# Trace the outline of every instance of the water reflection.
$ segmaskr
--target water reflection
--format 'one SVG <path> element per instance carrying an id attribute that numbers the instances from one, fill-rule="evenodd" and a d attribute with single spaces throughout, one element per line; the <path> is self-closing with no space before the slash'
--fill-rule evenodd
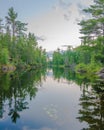
<path id="1" fill-rule="evenodd" d="M 83 128 L 83 130 L 104 130 L 104 81 L 102 81 L 98 80 L 94 82 L 92 86 L 87 88 L 82 88 L 84 89 L 82 94 L 80 98 L 80 103 L 81 109 L 79 111 L 80 116 L 76 119 L 79 119 L 80 122 L 87 122 L 89 126 L 88 128 Z"/>
<path id="2" fill-rule="evenodd" d="M 60 81 L 61 78 L 67 79 L 69 81 L 74 81 L 78 86 L 79 84 L 82 93 L 79 100 L 80 103 L 79 104 L 81 108 L 79 110 L 79 117 L 76 118 L 81 122 L 86 122 L 88 124 L 88 128 L 83 128 L 83 130 L 104 130 L 104 80 L 97 79 L 97 77 L 93 76 L 84 75 L 76 74 L 73 72 L 67 69 L 61 69 L 61 70 L 58 68 L 54 68 L 53 71 L 54 78 Z"/>
<path id="3" fill-rule="evenodd" d="M 12 122 L 16 124 L 15 127 L 10 124 L 10 129 L 21 130 L 34 130 L 71 130 L 104 130 L 104 81 L 96 78 L 97 77 L 92 76 L 76 74 L 75 72 L 68 69 L 53 68 L 53 69 L 45 71 L 46 70 L 42 70 L 23 72 L 16 71 L 15 73 L 9 73 L 0 75 L 0 117 L 4 122 L 3 130 L 7 128 L 5 124 L 9 122 L 9 117 Z M 1 125 L 0 128 L 2 130 Z M 21 118 L 23 119 L 18 119 Z"/>
<path id="4" fill-rule="evenodd" d="M 70 81 L 76 81 L 77 79 L 76 80 L 76 75 L 74 71 L 70 71 L 70 70 L 66 68 L 67 69 L 61 68 L 56 68 L 58 67 L 54 68 L 53 69 L 53 75 L 54 79 L 58 81 L 58 82 L 61 81 L 62 81 L 62 79 L 68 80 L 67 81 L 67 83 L 70 83 Z"/>
<path id="5" fill-rule="evenodd" d="M 5 113 L 7 113 L 9 117 L 10 116 L 13 123 L 16 123 L 17 119 L 20 118 L 20 112 L 24 110 L 29 108 L 28 103 L 26 100 L 27 96 L 28 98 L 29 96 L 30 100 L 36 96 L 37 88 L 37 86 L 41 86 L 42 80 L 43 79 L 45 79 L 45 73 L 44 69 L 43 71 L 38 70 L 37 72 L 36 70 L 34 71 L 21 72 L 17 71 L 13 73 L 5 73 L 0 76 L 0 116 L 1 120 L 3 118 Z"/>

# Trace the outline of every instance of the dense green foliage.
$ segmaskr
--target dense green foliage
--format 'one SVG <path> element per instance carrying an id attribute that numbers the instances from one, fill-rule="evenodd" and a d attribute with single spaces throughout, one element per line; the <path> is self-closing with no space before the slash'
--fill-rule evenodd
<path id="1" fill-rule="evenodd" d="M 41 66 L 46 64 L 46 54 L 45 50 L 44 50 L 40 47 L 39 47 L 34 34 L 31 33 L 27 34 L 26 33 L 27 28 L 26 27 L 27 24 L 22 22 L 16 19 L 18 15 L 14 10 L 12 6 L 8 11 L 8 15 L 5 17 L 6 21 L 4 23 L 6 24 L 2 24 L 4 20 L 0 19 L 0 65 L 6 65 L 11 64 L 15 66 L 20 66 L 24 67 L 29 66 Z"/>
<path id="2" fill-rule="evenodd" d="M 84 11 L 84 12 L 89 14 L 90 18 L 85 19 L 78 23 L 81 27 L 80 32 L 82 34 L 81 41 L 81 45 L 73 49 L 72 50 L 69 46 L 67 50 L 63 52 L 61 51 L 55 51 L 53 55 L 53 65 L 56 66 L 73 66 L 77 65 L 77 69 L 89 71 L 91 70 L 92 72 L 94 69 L 94 72 L 104 65 L 104 0 L 94 0 L 94 4 L 92 5 L 87 9 L 82 10 Z"/>

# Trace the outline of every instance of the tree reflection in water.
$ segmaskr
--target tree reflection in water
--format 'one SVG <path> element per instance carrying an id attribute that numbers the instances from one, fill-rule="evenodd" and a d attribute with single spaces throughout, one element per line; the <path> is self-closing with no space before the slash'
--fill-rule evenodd
<path id="1" fill-rule="evenodd" d="M 87 128 L 83 128 L 83 130 L 104 130 L 104 82 L 103 80 L 99 80 L 96 78 L 92 76 L 86 75 L 80 75 L 75 73 L 75 72 L 68 69 L 53 68 L 53 74 L 54 80 L 57 80 L 58 82 L 63 81 L 67 81 L 67 83 L 75 82 L 80 88 L 82 94 L 81 95 L 79 100 L 79 104 L 80 108 L 78 112 L 78 117 L 76 117 L 77 121 L 78 119 L 81 124 L 81 122 L 85 122 L 89 125 L 88 126 Z M 4 113 L 7 113 L 11 118 L 12 122 L 16 123 L 18 118 L 20 118 L 20 112 L 26 109 L 29 109 L 28 101 L 27 99 L 28 97 L 31 101 L 35 97 L 38 90 L 37 86 L 41 86 L 43 78 L 45 81 L 45 72 L 47 71 L 36 70 L 38 71 L 30 71 L 22 73 L 17 71 L 16 72 L 11 74 L 11 73 L 4 74 L 0 76 L 0 117 L 1 119 L 4 118 Z M 61 80 L 64 79 L 66 80 Z"/>
<path id="2" fill-rule="evenodd" d="M 12 122 L 16 123 L 17 119 L 20 118 L 20 112 L 24 110 L 29 108 L 28 103 L 26 100 L 26 97 L 29 97 L 31 101 L 36 95 L 37 90 L 37 86 L 41 84 L 42 80 L 42 78 L 45 78 L 45 71 L 43 70 L 34 70 L 36 71 L 19 72 L 17 71 L 13 73 L 8 73 L 0 75 L 0 118 L 2 119 L 4 117 L 4 113 L 7 113 L 9 110 L 8 114 L 11 118 Z M 8 108 L 8 110 L 7 111 L 7 106 Z"/>
<path id="3" fill-rule="evenodd" d="M 93 76 L 85 75 L 76 74 L 72 71 L 68 69 L 61 69 L 54 68 L 53 71 L 54 78 L 59 81 L 60 81 L 61 78 L 67 79 L 70 83 L 70 81 L 76 82 L 76 84 L 78 84 L 82 92 L 81 96 L 79 100 L 80 104 L 79 104 L 81 108 L 80 107 L 79 113 L 79 117 L 76 118 L 81 122 L 85 122 L 87 123 L 89 127 L 87 128 L 83 128 L 83 130 L 104 130 L 104 80 L 98 80 L 97 77 Z"/>
<path id="4" fill-rule="evenodd" d="M 104 81 L 96 80 L 96 81 L 92 83 L 92 85 L 86 88 L 87 87 L 83 87 L 83 92 L 80 98 L 80 103 L 81 109 L 79 111 L 79 117 L 76 118 L 79 119 L 80 122 L 87 122 L 89 126 L 89 128 L 83 128 L 83 130 L 104 130 Z"/>

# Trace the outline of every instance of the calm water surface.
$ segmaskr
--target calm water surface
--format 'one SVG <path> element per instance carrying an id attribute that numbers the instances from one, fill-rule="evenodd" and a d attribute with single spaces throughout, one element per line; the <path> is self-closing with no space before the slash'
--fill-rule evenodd
<path id="1" fill-rule="evenodd" d="M 16 72 L 12 74 L 3 74 L 0 78 L 0 130 L 104 130 L 104 92 L 103 82 L 97 80 L 96 83 L 94 79 L 88 79 L 87 77 L 77 76 L 72 72 L 66 70 L 52 69 L 54 70 L 40 71 L 36 71 L 38 72 L 33 71 L 21 73 L 20 72 Z"/>

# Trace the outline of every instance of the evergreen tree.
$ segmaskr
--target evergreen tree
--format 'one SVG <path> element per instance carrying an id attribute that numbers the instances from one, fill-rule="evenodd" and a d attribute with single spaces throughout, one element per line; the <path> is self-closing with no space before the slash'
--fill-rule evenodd
<path id="1" fill-rule="evenodd" d="M 14 10 L 14 8 L 12 7 L 10 8 L 9 8 L 8 12 L 8 16 L 5 17 L 7 21 L 7 24 L 11 26 L 12 31 L 12 35 L 14 39 L 16 28 L 16 19 L 18 15 Z"/>

